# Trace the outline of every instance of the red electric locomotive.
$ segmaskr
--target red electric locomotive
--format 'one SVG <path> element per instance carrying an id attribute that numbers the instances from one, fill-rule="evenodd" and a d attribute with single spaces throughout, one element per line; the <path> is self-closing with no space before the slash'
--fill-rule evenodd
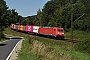
<path id="1" fill-rule="evenodd" d="M 63 28 L 53 27 L 40 27 L 39 30 L 39 34 L 48 35 L 49 36 L 53 36 L 59 39 L 64 39 L 64 29 Z"/>

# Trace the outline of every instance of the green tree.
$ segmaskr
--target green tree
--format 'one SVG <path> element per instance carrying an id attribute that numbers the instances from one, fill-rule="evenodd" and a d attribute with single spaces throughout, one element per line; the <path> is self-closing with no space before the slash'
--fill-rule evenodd
<path id="1" fill-rule="evenodd" d="M 4 0 L 0 0 L 0 39 L 3 38 L 4 38 L 4 33 L 3 35 L 4 28 L 10 26 L 11 23 L 15 23 L 18 22 L 18 13 L 14 10 L 16 9 L 9 10 L 7 6 L 5 1 Z"/>
<path id="2" fill-rule="evenodd" d="M 26 19 L 26 24 L 33 25 L 33 20 L 31 16 L 28 16 Z"/>
<path id="3" fill-rule="evenodd" d="M 3 32 L 5 25 L 6 27 L 7 20 L 5 18 L 7 11 L 8 8 L 5 1 L 4 0 L 0 0 L 0 39 L 3 38 L 4 38 L 4 36 Z"/>
<path id="4" fill-rule="evenodd" d="M 44 26 L 47 26 L 50 19 L 51 20 L 52 19 L 54 12 L 56 9 L 56 3 L 55 3 L 52 1 L 48 1 L 45 5 L 43 9 L 42 10 L 42 19 L 43 21 L 42 22 Z"/>
<path id="5" fill-rule="evenodd" d="M 37 14 L 35 18 L 34 23 L 36 25 L 42 26 L 42 13 L 40 9 L 37 11 Z"/>
<path id="6" fill-rule="evenodd" d="M 24 22 L 24 20 L 22 16 L 20 15 L 17 16 L 17 21 L 19 24 L 23 24 Z"/>
<path id="7" fill-rule="evenodd" d="M 5 13 L 7 13 L 5 17 L 3 18 L 6 19 L 8 21 L 7 24 L 9 27 L 11 23 L 17 23 L 18 21 L 18 13 L 14 10 L 16 9 L 11 9 L 13 10 L 7 10 L 7 12 Z"/>

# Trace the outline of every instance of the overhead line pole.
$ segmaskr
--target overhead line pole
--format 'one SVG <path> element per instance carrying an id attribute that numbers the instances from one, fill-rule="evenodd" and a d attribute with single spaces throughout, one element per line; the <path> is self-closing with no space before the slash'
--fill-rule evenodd
<path id="1" fill-rule="evenodd" d="M 73 41 L 73 22 L 75 22 L 79 19 L 85 15 L 86 14 L 83 14 L 80 16 L 74 21 L 73 20 L 73 13 L 71 13 L 71 38 Z"/>
<path id="2" fill-rule="evenodd" d="M 73 13 L 71 13 L 71 40 L 73 40 Z M 78 20 L 79 19 L 85 15 L 83 13 L 81 16 L 77 18 L 74 22 Z M 73 50 L 73 44 L 72 46 L 72 50 Z M 74 58 L 72 56 L 72 59 L 71 60 Z M 72 52 L 73 51 L 71 51 L 71 52 Z"/>
<path id="3" fill-rule="evenodd" d="M 73 40 L 73 13 L 71 13 L 71 40 Z"/>

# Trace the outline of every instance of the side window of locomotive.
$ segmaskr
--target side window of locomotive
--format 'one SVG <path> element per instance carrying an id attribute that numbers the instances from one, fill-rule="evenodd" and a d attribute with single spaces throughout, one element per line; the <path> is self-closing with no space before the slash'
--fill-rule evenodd
<path id="1" fill-rule="evenodd" d="M 53 30 L 56 31 L 56 29 Z"/>

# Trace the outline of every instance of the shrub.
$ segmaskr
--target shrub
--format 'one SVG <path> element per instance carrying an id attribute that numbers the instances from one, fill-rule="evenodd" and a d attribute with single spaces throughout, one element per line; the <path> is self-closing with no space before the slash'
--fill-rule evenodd
<path id="1" fill-rule="evenodd" d="M 3 32 L 1 28 L 0 30 L 0 39 L 3 38 L 5 38 Z"/>
<path id="2" fill-rule="evenodd" d="M 85 52 L 90 54 L 90 39 L 87 38 L 87 39 L 80 42 L 75 45 L 75 49 L 79 51 Z"/>

